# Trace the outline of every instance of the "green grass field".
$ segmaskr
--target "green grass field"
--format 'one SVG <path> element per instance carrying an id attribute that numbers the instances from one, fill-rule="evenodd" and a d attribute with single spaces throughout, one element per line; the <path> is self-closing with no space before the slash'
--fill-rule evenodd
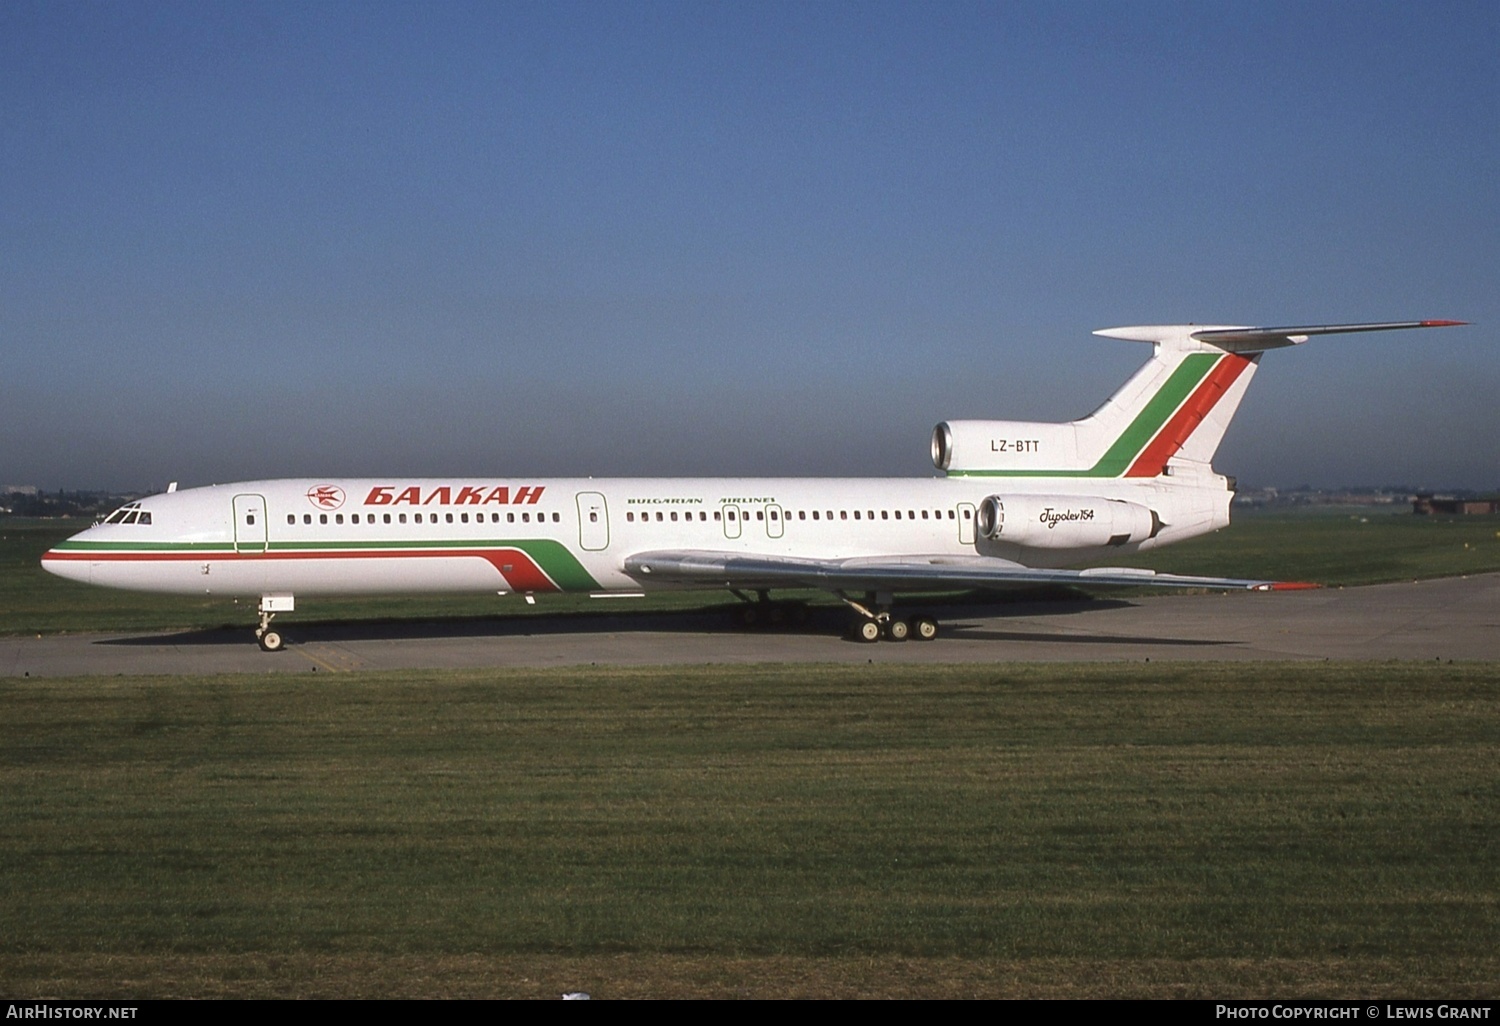
<path id="1" fill-rule="evenodd" d="M 0 993 L 8 997 L 323 996 L 672 996 L 1496 996 L 1500 983 L 1500 666 L 1174 664 L 1170 666 L 806 667 L 542 671 L 0 681 Z M 1161 552 L 1148 564 L 1164 570 L 1351 584 L 1500 570 L 1500 522 L 1357 512 L 1339 515 L 1243 514 L 1229 531 Z M 0 632 L 249 627 L 250 605 L 133 595 L 74 585 L 41 572 L 39 554 L 77 524 L 0 523 Z M 482 597 L 307 602 L 296 620 L 421 619 L 527 615 L 520 601 Z M 630 608 L 702 608 L 720 596 L 686 595 L 634 602 Z M 542 597 L 537 612 L 598 611 L 586 597 Z"/>
<path id="2" fill-rule="evenodd" d="M 1418 517 L 1403 513 L 1365 511 L 1342 514 L 1274 513 L 1237 513 L 1235 523 L 1223 532 L 1122 562 L 1172 572 L 1238 577 L 1311 581 L 1331 585 L 1351 585 L 1500 571 L 1500 517 Z M 41 571 L 38 561 L 49 546 L 82 528 L 82 524 L 63 521 L 0 521 L 0 634 L 185 628 L 244 627 L 255 622 L 254 603 L 118 592 L 64 581 Z M 481 595 L 308 600 L 280 623 L 377 619 L 454 619 L 602 611 L 600 603 L 585 596 L 541 596 L 536 607 L 527 607 L 520 599 Z M 650 596 L 624 607 L 614 602 L 606 611 L 696 608 L 735 603 L 726 592 Z M 830 597 L 808 592 L 809 601 L 835 603 Z"/>
<path id="3" fill-rule="evenodd" d="M 1500 516 L 1440 517 L 1416 516 L 1409 513 L 1347 508 L 1343 513 L 1325 509 L 1288 512 L 1235 512 L 1233 524 L 1225 530 L 1152 553 L 1150 557 L 1127 562 L 1173 573 L 1198 573 L 1249 578 L 1309 581 L 1332 586 L 1349 586 L 1500 571 Z"/>
<path id="4" fill-rule="evenodd" d="M 1500 669 L 1490 665 L 1174 664 L 1169 666 L 805 667 L 418 673 L 371 675 L 0 681 L 0 993 L 10 996 L 553 996 L 578 988 L 599 996 L 1496 996 L 1500 971 Z"/>

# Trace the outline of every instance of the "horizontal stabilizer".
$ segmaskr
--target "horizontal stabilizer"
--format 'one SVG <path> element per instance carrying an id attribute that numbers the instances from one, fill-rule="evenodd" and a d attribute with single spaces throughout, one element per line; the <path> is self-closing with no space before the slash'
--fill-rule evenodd
<path id="1" fill-rule="evenodd" d="M 1305 326 L 1295 326 L 1210 330 L 1193 332 L 1191 337 L 1235 352 L 1250 352 L 1301 344 L 1311 336 L 1449 326 L 1460 326 L 1467 322 L 1449 320 L 1425 320 L 1421 321 Z"/>
<path id="2" fill-rule="evenodd" d="M 1301 344 L 1311 336 L 1464 325 L 1468 322 L 1452 320 L 1421 320 L 1417 321 L 1296 326 L 1259 327 L 1210 325 L 1148 325 L 1103 329 L 1093 332 L 1098 336 L 1155 343 L 1159 345 L 1205 343 L 1230 352 L 1251 353 Z"/>

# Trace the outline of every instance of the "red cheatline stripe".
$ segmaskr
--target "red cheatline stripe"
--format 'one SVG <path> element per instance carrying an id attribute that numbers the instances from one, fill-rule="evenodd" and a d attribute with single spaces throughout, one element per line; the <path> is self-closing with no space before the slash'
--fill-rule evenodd
<path id="1" fill-rule="evenodd" d="M 516 549 L 479 550 L 475 549 L 423 549 L 419 550 L 278 552 L 231 551 L 187 553 L 179 552 L 95 552 L 49 551 L 42 560 L 101 562 L 163 562 L 180 561 L 203 562 L 291 560 L 441 558 L 480 557 L 490 563 L 505 579 L 511 590 L 545 592 L 561 590 L 528 554 Z"/>
<path id="2" fill-rule="evenodd" d="M 1220 360 L 1126 472 L 1125 477 L 1154 477 L 1162 474 L 1169 459 L 1176 454 L 1246 367 L 1253 361 L 1249 358 L 1235 354 L 1228 354 Z"/>

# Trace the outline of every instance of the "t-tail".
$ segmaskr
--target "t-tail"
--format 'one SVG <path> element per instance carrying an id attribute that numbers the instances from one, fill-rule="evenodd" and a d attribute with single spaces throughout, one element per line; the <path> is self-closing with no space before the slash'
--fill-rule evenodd
<path id="1" fill-rule="evenodd" d="M 1096 411 L 1083 419 L 1062 423 L 963 420 L 943 422 L 933 431 L 932 454 L 935 465 L 952 476 L 1096 478 L 1152 478 L 1178 473 L 1211 472 L 1210 463 L 1265 351 L 1304 343 L 1310 336 L 1460 325 L 1460 320 L 1419 321 L 1307 326 L 1265 327 L 1162 325 L 1112 328 L 1094 332 L 1099 336 L 1153 343 L 1153 357 Z"/>

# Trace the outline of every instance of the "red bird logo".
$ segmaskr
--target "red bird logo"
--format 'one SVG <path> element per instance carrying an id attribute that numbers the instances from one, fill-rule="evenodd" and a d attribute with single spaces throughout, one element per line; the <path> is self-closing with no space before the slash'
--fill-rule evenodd
<path id="1" fill-rule="evenodd" d="M 337 509 L 343 505 L 345 498 L 344 490 L 336 486 L 324 485 L 311 487 L 306 494 L 313 505 L 321 509 Z"/>

